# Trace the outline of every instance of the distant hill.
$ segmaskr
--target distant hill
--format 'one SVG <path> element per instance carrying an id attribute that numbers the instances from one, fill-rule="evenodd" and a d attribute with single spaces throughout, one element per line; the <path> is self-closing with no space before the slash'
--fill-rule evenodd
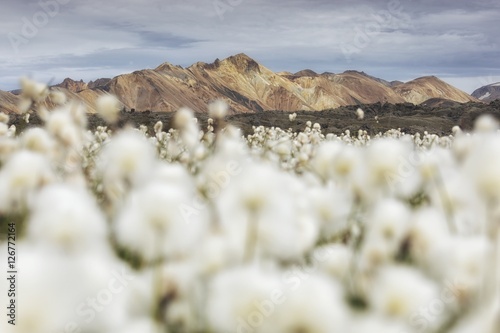
<path id="1" fill-rule="evenodd" d="M 486 102 L 490 102 L 494 100 L 500 99 L 500 82 L 496 83 L 484 86 L 476 90 L 472 93 L 472 96 L 482 101 Z"/>

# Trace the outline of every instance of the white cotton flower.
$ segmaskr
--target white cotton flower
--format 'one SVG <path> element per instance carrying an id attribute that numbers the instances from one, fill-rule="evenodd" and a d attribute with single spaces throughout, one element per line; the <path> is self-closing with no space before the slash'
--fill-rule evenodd
<path id="1" fill-rule="evenodd" d="M 353 257 L 354 256 L 352 250 L 347 246 L 343 244 L 333 244 L 329 245 L 325 245 L 315 249 L 312 255 L 313 258 L 318 258 L 315 261 L 320 271 L 325 274 L 339 281 L 347 281 L 351 274 L 351 269 Z"/>
<path id="2" fill-rule="evenodd" d="M 289 114 L 289 120 L 291 121 L 295 121 L 297 116 L 297 113 L 291 113 L 293 114 Z"/>
<path id="3" fill-rule="evenodd" d="M 305 332 L 326 333 L 345 332 L 348 327 L 346 310 L 343 293 L 340 287 L 336 282 L 319 275 L 314 274 L 304 279 L 299 285 L 293 285 L 284 295 L 285 299 L 283 303 L 276 306 L 276 310 L 264 324 L 264 332 L 271 333 Z"/>
<path id="4" fill-rule="evenodd" d="M 76 126 L 81 130 L 86 130 L 87 124 L 88 124 L 87 113 L 87 109 L 84 103 L 74 102 L 68 105 L 69 109 L 69 112 L 72 118 L 75 125 Z"/>
<path id="5" fill-rule="evenodd" d="M 189 125 L 193 121 L 194 117 L 194 113 L 191 109 L 187 108 L 180 108 L 175 114 L 174 119 L 174 123 L 177 128 L 182 129 Z"/>
<path id="6" fill-rule="evenodd" d="M 220 232 L 211 232 L 205 237 L 197 250 L 193 254 L 197 263 L 200 268 L 201 273 L 206 274 L 213 274 L 233 265 L 240 263 L 242 254 L 240 249 L 234 249 L 234 244 L 229 239 L 230 235 Z"/>
<path id="7" fill-rule="evenodd" d="M 154 132 L 158 134 L 162 132 L 163 128 L 163 123 L 160 121 L 159 121 L 155 123 L 154 128 Z"/>
<path id="8" fill-rule="evenodd" d="M 45 127 L 49 133 L 66 147 L 72 147 L 77 149 L 81 145 L 82 139 L 82 134 L 79 128 L 75 122 L 73 117 L 70 111 L 71 106 L 65 106 L 52 111 L 48 116 Z"/>
<path id="9" fill-rule="evenodd" d="M 21 134 L 20 139 L 21 144 L 24 149 L 43 154 L 50 156 L 54 154 L 56 147 L 56 143 L 47 131 L 41 128 L 34 127 L 26 130 Z"/>
<path id="10" fill-rule="evenodd" d="M 418 166 L 420 175 L 425 182 L 434 182 L 440 179 L 444 169 L 445 170 L 448 168 L 456 168 L 456 164 L 454 159 L 450 151 L 440 148 L 433 148 L 431 150 L 419 153 L 417 158 L 414 159 L 416 166 Z"/>
<path id="11" fill-rule="evenodd" d="M 268 164 L 255 164 L 247 163 L 242 172 L 232 179 L 216 200 L 221 226 L 231 237 L 231 241 L 247 255 L 246 259 L 257 257 L 275 257 L 282 260 L 294 260 L 303 255 L 314 243 L 318 236 L 318 226 L 314 220 L 307 217 L 303 205 L 308 206 L 302 200 L 297 189 L 302 186 L 296 179 L 283 173 Z"/>
<path id="12" fill-rule="evenodd" d="M 360 157 L 357 149 L 355 148 L 346 146 L 336 141 L 328 141 L 319 145 L 315 156 L 311 162 L 313 169 L 323 180 L 332 179 L 337 181 L 344 182 L 350 177 L 360 161 Z"/>
<path id="13" fill-rule="evenodd" d="M 19 141 L 14 139 L 10 137 L 0 137 L 0 161 L 2 162 L 7 160 L 19 147 Z"/>
<path id="14" fill-rule="evenodd" d="M 162 258 L 177 258 L 186 256 L 194 249 L 204 235 L 206 230 L 205 213 L 201 211 L 197 211 L 190 205 L 194 197 L 193 192 L 181 187 L 159 183 L 157 184 L 149 184 L 131 193 L 125 203 L 124 207 L 120 212 L 114 224 L 116 238 L 120 245 L 139 255 L 146 261 L 151 261 Z"/>
<path id="15" fill-rule="evenodd" d="M 208 112 L 210 117 L 214 119 L 222 119 L 227 115 L 229 108 L 228 104 L 223 100 L 216 100 L 208 105 Z"/>
<path id="16" fill-rule="evenodd" d="M 20 151 L 13 154 L 7 161 L 0 170 L 0 212 L 16 212 L 27 207 L 32 200 L 37 191 L 45 185 L 54 180 L 54 175 L 46 158 L 42 155 L 27 151 Z"/>
<path id="17" fill-rule="evenodd" d="M 457 136 L 458 135 L 459 135 L 463 133 L 461 128 L 459 126 L 455 125 L 454 127 L 453 125 L 452 131 L 453 135 Z"/>
<path id="18" fill-rule="evenodd" d="M 318 220 L 321 232 L 321 236 L 326 240 L 339 235 L 347 231 L 347 226 L 348 218 L 352 208 L 352 199 L 347 191 L 344 191 L 339 188 L 331 187 L 323 188 L 317 187 L 310 190 L 306 193 L 311 202 L 311 214 Z"/>
<path id="19" fill-rule="evenodd" d="M 5 114 L 4 112 L 0 112 L 0 123 L 8 124 L 10 118 L 9 115 Z"/>
<path id="20" fill-rule="evenodd" d="M 200 131 L 198 126 L 197 121 L 192 110 L 188 108 L 180 108 L 176 113 L 174 117 L 174 122 L 175 126 L 179 129 L 181 136 L 182 141 L 185 146 L 190 150 L 194 150 L 195 146 L 199 143 L 200 135 Z"/>
<path id="21" fill-rule="evenodd" d="M 500 170 L 500 136 L 496 135 L 481 140 L 473 151 L 468 157 L 464 163 L 465 170 L 468 177 L 473 180 L 480 194 L 487 199 L 496 200 L 500 198 L 500 172 L 497 171 Z"/>
<path id="22" fill-rule="evenodd" d="M 397 200 L 393 199 L 386 199 L 376 204 L 373 210 L 368 216 L 365 223 L 366 231 L 364 243 L 363 242 L 364 249 L 363 253 L 368 256 L 367 260 L 375 260 L 375 264 L 379 261 L 385 261 L 395 257 L 408 233 L 411 215 L 409 208 L 404 204 Z"/>
<path id="23" fill-rule="evenodd" d="M 216 275 L 210 283 L 208 290 L 208 302 L 205 308 L 207 312 L 206 315 L 209 327 L 215 332 L 243 332 L 247 331 L 256 332 L 261 332 L 262 326 L 268 318 L 275 311 L 273 310 L 281 305 L 275 303 L 280 301 L 283 293 L 279 278 L 277 274 L 273 272 L 265 272 L 253 266 L 247 267 L 244 266 L 224 271 Z M 281 291 L 281 297 L 277 294 Z"/>
<path id="24" fill-rule="evenodd" d="M 160 162 L 155 164 L 154 168 L 150 171 L 150 182 L 155 183 L 162 182 L 166 184 L 171 185 L 193 189 L 195 187 L 193 178 L 190 174 L 185 167 L 178 163 L 172 163 Z"/>
<path id="25" fill-rule="evenodd" d="M 489 114 L 485 114 L 480 116 L 476 119 L 476 120 L 474 124 L 474 131 L 477 133 L 484 133 L 493 132 L 499 128 L 499 124 L 497 119 L 493 116 Z"/>
<path id="26" fill-rule="evenodd" d="M 109 142 L 104 145 L 102 150 L 99 154 L 97 164 L 97 169 L 98 173 L 102 178 L 106 194 L 110 199 L 115 200 L 124 195 L 129 189 L 137 186 L 145 182 L 149 177 L 155 163 L 155 154 L 153 146 L 138 132 L 134 130 L 127 129 L 116 134 Z"/>
<path id="27" fill-rule="evenodd" d="M 358 120 L 360 120 L 364 119 L 364 115 L 365 115 L 364 111 L 360 108 L 359 107 L 356 111 L 356 113 Z"/>
<path id="28" fill-rule="evenodd" d="M 284 157 L 289 156 L 292 152 L 292 142 L 288 140 L 280 140 L 279 142 L 274 145 L 273 149 L 276 153 L 282 157 Z"/>
<path id="29" fill-rule="evenodd" d="M 450 239 L 451 235 L 445 216 L 434 208 L 425 208 L 415 213 L 413 220 L 410 226 L 409 233 L 410 254 L 413 260 L 421 267 L 426 270 L 429 275 L 434 276 L 440 276 L 439 272 L 447 259 L 437 255 L 439 254 L 443 245 Z"/>
<path id="30" fill-rule="evenodd" d="M 26 113 L 30 110 L 33 105 L 33 101 L 30 99 L 21 96 L 18 101 L 17 103 L 17 107 L 21 114 L 25 114 Z"/>
<path id="31" fill-rule="evenodd" d="M 8 132 L 8 128 L 7 124 L 6 124 L 2 122 L 0 122 L 0 137 L 7 136 Z"/>
<path id="32" fill-rule="evenodd" d="M 456 296 L 456 301 L 462 304 L 467 304 L 472 301 L 477 296 L 481 289 L 488 294 L 494 292 L 494 286 L 495 282 L 488 284 L 488 275 L 492 272 L 489 260 L 493 257 L 493 248 L 491 243 L 485 238 L 481 236 L 475 237 L 455 237 L 444 243 L 439 254 L 443 259 L 442 267 L 440 267 L 441 279 L 450 283 L 453 292 Z"/>
<path id="33" fill-rule="evenodd" d="M 23 274 L 17 274 L 17 285 L 25 291 L 17 293 L 17 313 L 22 315 L 23 320 L 17 317 L 16 326 L 8 325 L 14 329 L 5 332 L 35 332 L 39 333 L 62 332 L 66 331 L 68 327 L 79 328 L 83 331 L 117 331 L 116 324 L 122 322 L 125 318 L 124 307 L 119 298 L 120 294 L 116 293 L 120 286 L 124 291 L 127 281 L 127 275 L 123 275 L 119 265 L 115 262 L 101 256 L 65 256 L 41 246 L 34 246 L 28 242 L 16 242 L 19 254 L 16 268 Z M 96 309 L 88 302 L 93 299 Z M 121 277 L 123 282 L 116 278 L 117 272 Z"/>
<path id="34" fill-rule="evenodd" d="M 354 178 L 356 190 L 368 198 L 374 198 L 381 194 L 383 195 L 389 193 L 398 194 L 404 197 L 411 197 L 418 189 L 420 185 L 418 170 L 414 162 L 412 163 L 410 145 L 400 140 L 390 138 L 376 139 L 365 149 L 365 158 L 364 163 L 358 165 L 357 172 Z"/>
<path id="35" fill-rule="evenodd" d="M 66 185 L 51 185 L 40 191 L 34 201 L 27 229 L 27 239 L 34 244 L 39 244 L 49 247 L 53 247 L 62 252 L 75 254 L 95 251 L 99 253 L 107 250 L 107 227 L 105 219 L 94 200 L 85 190 L 71 187 Z"/>
<path id="36" fill-rule="evenodd" d="M 439 298 L 439 288 L 435 283 L 428 279 L 417 270 L 409 267 L 401 266 L 388 266 L 380 269 L 368 292 L 368 296 L 370 307 L 376 312 L 388 316 L 406 320 L 423 308 L 429 306 L 430 302 Z"/>
<path id="37" fill-rule="evenodd" d="M 457 160 L 462 161 L 474 150 L 475 146 L 475 141 L 473 136 L 466 134 L 464 135 L 460 135 L 455 138 L 453 142 L 452 149 L 452 151 Z"/>
<path id="38" fill-rule="evenodd" d="M 111 124 L 115 123 L 118 119 L 121 104 L 115 95 L 105 94 L 98 97 L 96 101 L 96 108 L 97 112 L 101 118 L 103 118 L 106 122 Z"/>
<path id="39" fill-rule="evenodd" d="M 325 181 L 329 179 L 333 178 L 334 171 L 333 166 L 334 161 L 340 152 L 343 148 L 342 144 L 334 141 L 330 141 L 321 144 L 317 149 L 316 153 L 314 157 L 311 162 L 311 165 L 314 171 Z"/>
<path id="40" fill-rule="evenodd" d="M 36 102 L 40 101 L 46 98 L 49 92 L 46 84 L 37 82 L 29 78 L 23 77 L 20 81 L 23 96 Z"/>
<path id="41" fill-rule="evenodd" d="M 66 103 L 67 99 L 66 95 L 64 92 L 57 90 L 52 90 L 49 95 L 50 98 L 53 103 L 57 105 L 62 105 Z"/>

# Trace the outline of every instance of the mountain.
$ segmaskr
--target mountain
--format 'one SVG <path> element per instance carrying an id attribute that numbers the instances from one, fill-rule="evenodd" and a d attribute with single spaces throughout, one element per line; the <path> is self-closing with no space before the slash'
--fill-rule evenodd
<path id="1" fill-rule="evenodd" d="M 495 83 L 481 87 L 476 90 L 472 93 L 472 96 L 484 102 L 490 102 L 497 99 L 500 99 L 500 82 L 496 83 Z"/>
<path id="2" fill-rule="evenodd" d="M 246 55 L 241 53 L 222 60 L 217 59 L 211 64 L 199 62 L 185 68 L 166 62 L 154 69 L 145 69 L 107 79 L 101 79 L 87 83 L 67 78 L 55 87 L 65 92 L 70 98 L 82 101 L 93 111 L 93 105 L 98 95 L 108 92 L 116 95 L 127 109 L 142 111 L 148 110 L 170 112 L 186 106 L 198 112 L 206 112 L 208 102 L 217 99 L 225 99 L 229 104 L 233 113 L 258 112 L 274 110 L 295 111 L 301 110 L 314 111 L 335 108 L 341 106 L 378 103 L 401 103 L 408 102 L 419 104 L 434 97 L 462 103 L 477 100 L 471 96 L 434 77 L 424 77 L 405 83 L 397 81 L 389 82 L 358 71 L 347 71 L 337 74 L 327 72 L 320 74 L 308 69 L 294 73 L 286 72 L 275 73 Z M 6 104 L 14 102 L 17 96 L 6 95 Z M 9 109 L 4 104 L 3 96 L 0 100 L 0 109 Z"/>
<path id="3" fill-rule="evenodd" d="M 396 93 L 404 98 L 408 102 L 415 104 L 420 104 L 432 98 L 439 98 L 446 99 L 462 103 L 465 103 L 471 101 L 476 101 L 476 99 L 464 92 L 448 84 L 434 76 L 426 76 L 410 81 L 406 83 L 397 85 L 393 89 Z"/>
<path id="4" fill-rule="evenodd" d="M 6 112 L 7 114 L 12 113 L 17 113 L 17 109 L 18 97 L 12 93 L 3 91 L 0 90 L 0 112 Z"/>
<path id="5" fill-rule="evenodd" d="M 77 93 L 88 88 L 88 86 L 83 80 L 77 81 L 75 81 L 70 78 L 66 78 L 59 84 L 52 86 L 55 87 L 63 88 L 70 91 L 74 93 Z"/>

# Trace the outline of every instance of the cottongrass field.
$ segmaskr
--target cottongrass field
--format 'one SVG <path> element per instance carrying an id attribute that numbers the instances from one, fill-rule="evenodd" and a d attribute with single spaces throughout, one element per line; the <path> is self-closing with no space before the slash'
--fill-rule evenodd
<path id="1" fill-rule="evenodd" d="M 364 132 L 337 135 L 324 133 L 318 124 L 309 123 L 300 134 L 278 128 L 256 127 L 253 135 L 244 138 L 239 130 L 223 122 L 228 107 L 222 100 L 208 104 L 209 128 L 201 128 L 189 109 L 179 109 L 174 118 L 175 129 L 164 131 L 162 126 L 117 129 L 114 125 L 120 106 L 115 97 L 107 95 L 97 101 L 96 110 L 110 125 L 90 132 L 86 127 L 86 109 L 43 85 L 24 78 L 22 110 L 27 112 L 33 103 L 45 126 L 17 133 L 5 114 L 0 115 L 0 224 L 16 224 L 17 288 L 17 315 L 15 327 L 6 321 L 8 281 L 2 276 L 0 283 L 2 306 L 1 332 L 44 333 L 67 332 L 102 333 L 184 332 L 241 333 L 500 333 L 500 132 L 494 119 L 486 115 L 478 119 L 472 134 L 453 128 L 453 135 L 442 137 L 427 133 L 408 135 L 396 129 L 371 137 Z M 1 240 L 0 265 L 7 272 L 7 241 Z M 352 116 L 363 118 L 362 109 Z M 55 105 L 50 111 L 42 105 Z"/>

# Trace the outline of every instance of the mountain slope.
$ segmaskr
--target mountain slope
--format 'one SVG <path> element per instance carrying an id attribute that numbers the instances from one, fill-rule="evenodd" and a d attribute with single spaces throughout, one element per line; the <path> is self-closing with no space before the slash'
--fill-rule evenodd
<path id="1" fill-rule="evenodd" d="M 500 82 L 492 84 L 476 89 L 472 94 L 472 96 L 484 102 L 490 102 L 497 99 L 500 99 Z"/>
<path id="2" fill-rule="evenodd" d="M 17 113 L 17 109 L 18 97 L 15 95 L 9 92 L 1 91 L 0 89 L 0 112 L 3 112 L 8 114 L 11 113 Z"/>
<path id="3" fill-rule="evenodd" d="M 462 103 L 473 101 L 477 101 L 475 98 L 460 90 L 450 85 L 434 76 L 425 76 L 393 87 L 394 91 L 408 102 L 415 104 L 420 104 L 432 98 L 439 98 L 446 99 Z"/>

